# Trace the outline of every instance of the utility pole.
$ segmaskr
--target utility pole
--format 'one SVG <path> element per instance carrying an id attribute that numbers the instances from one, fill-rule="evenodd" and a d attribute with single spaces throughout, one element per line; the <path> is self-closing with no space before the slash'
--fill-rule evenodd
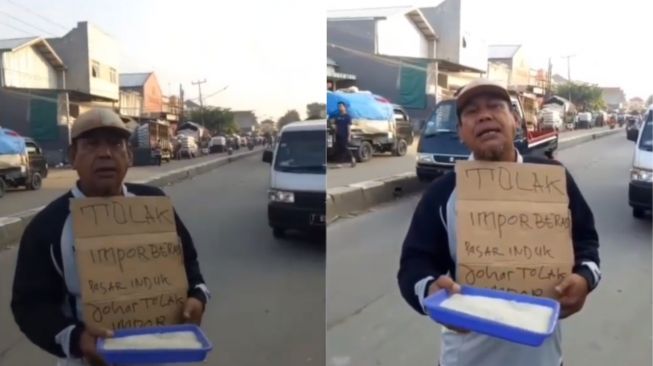
<path id="1" fill-rule="evenodd" d="M 202 84 L 206 83 L 206 79 L 202 79 L 204 80 L 199 80 L 195 82 L 192 82 L 193 85 L 197 85 L 198 86 L 199 96 L 200 108 L 201 122 L 203 127 L 205 127 L 204 116 L 203 100 L 202 99 L 201 84 Z"/>
<path id="2" fill-rule="evenodd" d="M 184 108 L 185 104 L 183 87 L 181 83 L 179 86 L 179 104 L 180 102 L 179 109 L 180 107 L 178 124 L 180 124 L 184 123 Z"/>
<path id="3" fill-rule="evenodd" d="M 573 57 L 575 57 L 575 55 L 568 55 L 562 57 L 567 59 L 568 75 L 568 80 L 569 84 L 572 84 L 570 69 L 570 59 Z M 571 97 L 571 85 L 568 86 L 570 86 L 568 90 L 569 94 L 568 95 L 569 101 L 572 102 Z"/>

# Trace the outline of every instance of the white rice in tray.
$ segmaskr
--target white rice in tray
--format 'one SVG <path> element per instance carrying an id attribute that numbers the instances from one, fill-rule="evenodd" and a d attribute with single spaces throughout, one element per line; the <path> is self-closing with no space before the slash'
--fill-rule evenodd
<path id="1" fill-rule="evenodd" d="M 483 296 L 452 294 L 450 297 L 441 303 L 442 307 L 485 319 L 490 320 L 536 333 L 547 333 L 550 321 L 553 314 L 553 309 L 545 306 Z"/>
<path id="2" fill-rule="evenodd" d="M 104 349 L 109 350 L 142 350 L 165 349 L 201 349 L 202 345 L 192 331 L 179 331 L 176 332 L 135 335 L 105 339 Z"/>

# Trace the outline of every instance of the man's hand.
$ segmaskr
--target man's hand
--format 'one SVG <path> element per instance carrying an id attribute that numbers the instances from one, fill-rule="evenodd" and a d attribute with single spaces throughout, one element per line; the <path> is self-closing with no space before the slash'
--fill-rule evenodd
<path id="1" fill-rule="evenodd" d="M 201 325 L 202 317 L 203 317 L 204 307 L 203 303 L 199 300 L 193 297 L 189 297 L 186 301 L 184 309 L 182 316 L 185 323 L 191 323 L 197 325 Z"/>
<path id="2" fill-rule="evenodd" d="M 460 285 L 454 282 L 450 277 L 446 276 L 441 276 L 429 286 L 428 292 L 428 296 L 432 295 L 441 289 L 445 289 L 448 293 L 460 293 L 461 289 Z M 442 324 L 447 328 L 461 334 L 469 333 L 469 331 L 460 328 L 450 327 L 445 324 Z"/>
<path id="3" fill-rule="evenodd" d="M 80 348 L 83 358 L 92 366 L 109 366 L 97 352 L 96 345 L 98 338 L 109 338 L 113 336 L 113 332 L 109 330 L 99 328 L 92 326 L 86 325 L 80 337 Z"/>
<path id="4" fill-rule="evenodd" d="M 562 281 L 555 289 L 559 295 L 558 300 L 560 302 L 561 308 L 560 318 L 563 319 L 568 317 L 581 310 L 589 292 L 589 286 L 585 278 L 577 274 L 571 274 L 563 279 Z"/>

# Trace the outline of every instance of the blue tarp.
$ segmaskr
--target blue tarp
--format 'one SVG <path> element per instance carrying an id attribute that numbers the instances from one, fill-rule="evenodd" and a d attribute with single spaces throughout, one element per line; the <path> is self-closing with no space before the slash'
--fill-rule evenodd
<path id="1" fill-rule="evenodd" d="M 394 113 L 392 106 L 385 98 L 369 93 L 357 93 L 333 92 L 327 91 L 327 112 L 330 118 L 338 115 L 338 103 L 343 102 L 347 107 L 348 113 L 352 119 L 381 120 L 386 121 L 392 119 Z"/>
<path id="2" fill-rule="evenodd" d="M 11 130 L 0 128 L 0 155 L 11 154 L 11 155 L 18 154 L 25 154 L 26 147 L 24 139 Z"/>

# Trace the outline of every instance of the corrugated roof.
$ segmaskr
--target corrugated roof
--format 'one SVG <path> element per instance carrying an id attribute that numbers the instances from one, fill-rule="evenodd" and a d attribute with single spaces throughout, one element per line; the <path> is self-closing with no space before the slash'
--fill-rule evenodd
<path id="1" fill-rule="evenodd" d="M 120 87 L 140 87 L 144 85 L 148 78 L 151 74 L 151 72 L 146 73 L 122 73 L 119 75 Z"/>
<path id="2" fill-rule="evenodd" d="M 331 10 L 327 11 L 327 16 L 328 20 L 343 19 L 363 19 L 384 18 L 401 13 L 406 13 L 415 8 L 412 6 L 395 6 L 393 7 L 382 7 L 358 9 L 351 9 Z"/>
<path id="3" fill-rule="evenodd" d="M 34 36 L 34 37 L 15 38 L 11 39 L 0 39 L 0 50 L 13 50 L 33 41 L 37 40 L 39 37 Z"/>
<path id="4" fill-rule="evenodd" d="M 511 59 L 519 49 L 522 45 L 490 45 L 488 52 L 488 59 Z"/>
<path id="5" fill-rule="evenodd" d="M 425 17 L 421 10 L 413 6 L 396 6 L 394 7 L 385 7 L 358 9 L 331 10 L 327 12 L 327 17 L 329 21 L 350 20 L 375 19 L 384 19 L 391 16 L 398 15 L 407 15 L 413 23 L 417 26 L 427 39 L 434 40 L 437 38 L 435 31 Z"/>

